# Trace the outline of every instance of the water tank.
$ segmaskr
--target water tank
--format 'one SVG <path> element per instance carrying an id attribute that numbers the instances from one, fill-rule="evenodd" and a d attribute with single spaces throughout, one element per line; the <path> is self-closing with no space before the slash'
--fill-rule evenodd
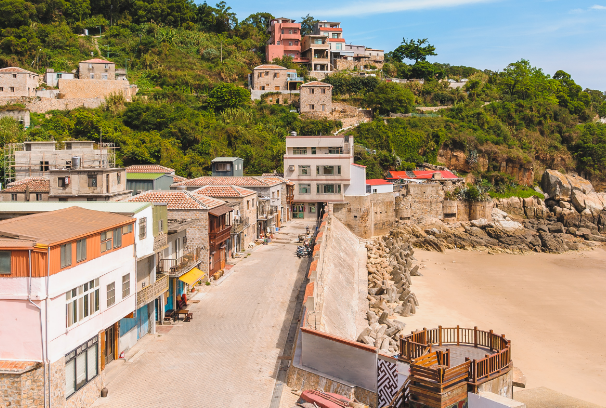
<path id="1" fill-rule="evenodd" d="M 81 157 L 77 156 L 73 156 L 75 157 L 72 157 L 72 169 L 79 169 L 81 166 Z"/>
<path id="2" fill-rule="evenodd" d="M 295 131 L 291 131 L 290 134 L 290 136 L 297 136 L 297 133 Z"/>

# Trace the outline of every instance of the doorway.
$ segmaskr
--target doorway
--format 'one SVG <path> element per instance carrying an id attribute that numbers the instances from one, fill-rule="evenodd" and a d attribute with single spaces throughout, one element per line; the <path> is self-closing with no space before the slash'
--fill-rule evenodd
<path id="1" fill-rule="evenodd" d="M 115 358 L 115 326 L 113 325 L 105 330 L 105 358 L 106 364 L 111 363 Z"/>

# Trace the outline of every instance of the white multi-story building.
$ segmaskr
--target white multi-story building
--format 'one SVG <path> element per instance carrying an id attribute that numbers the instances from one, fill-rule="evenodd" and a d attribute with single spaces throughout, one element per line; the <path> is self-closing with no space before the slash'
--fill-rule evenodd
<path id="1" fill-rule="evenodd" d="M 294 198 L 292 208 L 293 218 L 318 218 L 322 216 L 327 203 L 345 203 L 345 196 L 366 195 L 365 178 L 365 167 L 354 164 L 353 159 L 354 141 L 352 136 L 293 136 L 286 137 L 286 153 L 284 157 L 284 177 L 294 183 Z"/>
<path id="2" fill-rule="evenodd" d="M 0 394 L 0 405 L 23 406 L 10 404 L 11 394 L 23 392 L 33 395 L 30 406 L 58 406 L 65 407 L 88 406 L 98 397 L 103 386 L 102 373 L 106 365 L 118 357 L 119 320 L 135 312 L 136 302 L 136 288 L 135 218 L 113 213 L 71 207 L 65 209 L 20 217 L 0 221 L 0 334 L 0 365 L 8 361 L 20 368 L 12 373 L 22 378 L 23 390 L 12 387 L 7 394 Z"/>

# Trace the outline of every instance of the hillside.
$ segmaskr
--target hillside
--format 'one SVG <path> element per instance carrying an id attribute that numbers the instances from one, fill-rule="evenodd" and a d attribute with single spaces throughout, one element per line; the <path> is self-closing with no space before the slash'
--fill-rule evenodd
<path id="1" fill-rule="evenodd" d="M 285 136 L 292 130 L 302 134 L 328 134 L 342 127 L 339 122 L 302 119 L 288 107 L 250 101 L 245 87 L 247 75 L 253 67 L 264 62 L 265 27 L 272 15 L 258 12 L 240 22 L 224 1 L 214 7 L 185 0 L 155 0 L 109 3 L 104 0 L 43 1 L 1 0 L 0 66 L 19 66 L 42 74 L 47 67 L 60 71 L 74 71 L 79 61 L 95 56 L 108 59 L 128 69 L 128 79 L 140 88 L 133 103 L 112 97 L 103 108 L 66 111 L 43 115 L 32 114 L 32 127 L 24 132 L 10 118 L 0 120 L 0 144 L 29 140 L 64 140 L 69 138 L 97 140 L 102 132 L 104 140 L 117 143 L 119 164 L 158 163 L 175 168 L 178 174 L 191 177 L 209 173 L 211 160 L 215 155 L 243 156 L 247 174 L 281 170 Z M 408 169 L 424 162 L 448 165 L 461 172 L 474 174 L 479 184 L 489 182 L 502 192 L 521 184 L 532 184 L 533 177 L 546 167 L 579 172 L 596 182 L 606 177 L 606 125 L 593 123 L 599 115 L 606 116 L 605 92 L 581 89 L 567 73 L 559 71 L 551 77 L 522 59 L 497 73 L 422 61 L 407 65 L 400 47 L 388 54 L 380 77 L 424 78 L 426 82 L 387 83 L 374 77 L 365 78 L 336 73 L 324 80 L 334 85 L 335 99 L 354 105 L 374 108 L 375 120 L 349 131 L 364 148 L 356 149 L 356 161 L 368 166 L 368 177 L 381 177 L 388 169 Z M 448 106 L 434 115 L 383 119 L 389 112 L 410 113 L 420 106 Z M 463 88 L 452 89 L 443 78 L 469 79 Z M 287 59 L 283 65 L 294 66 Z"/>

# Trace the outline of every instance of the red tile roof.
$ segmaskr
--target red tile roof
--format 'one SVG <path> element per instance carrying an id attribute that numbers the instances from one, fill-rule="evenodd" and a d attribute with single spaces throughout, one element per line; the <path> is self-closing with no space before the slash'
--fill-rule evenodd
<path id="1" fill-rule="evenodd" d="M 367 179 L 366 182 L 367 185 L 391 185 L 394 183 L 391 183 L 383 179 Z"/>
<path id="2" fill-rule="evenodd" d="M 39 75 L 35 73 L 21 68 L 19 67 L 8 67 L 0 69 L 0 73 L 17 73 L 26 74 Z"/>
<path id="3" fill-rule="evenodd" d="M 201 187 L 210 185 L 219 186 L 233 185 L 243 187 L 270 187 L 287 181 L 278 177 L 266 177 L 260 176 L 254 177 L 250 176 L 238 177 L 206 177 L 201 177 L 184 181 L 176 184 L 178 186 L 189 186 L 187 187 L 197 186 Z"/>
<path id="4" fill-rule="evenodd" d="M 352 163 L 353 166 L 362 167 L 362 168 L 366 168 L 366 166 L 361 165 L 354 163 Z"/>
<path id="5" fill-rule="evenodd" d="M 193 210 L 206 210 L 220 206 L 226 203 L 224 201 L 209 197 L 200 195 L 195 195 L 187 191 L 179 190 L 154 190 L 150 191 L 146 191 L 127 200 L 130 202 L 140 202 L 167 203 L 167 210 L 176 210 L 180 209 Z"/>
<path id="6" fill-rule="evenodd" d="M 240 197 L 244 197 L 258 194 L 254 191 L 233 185 L 231 186 L 206 186 L 192 192 L 192 193 L 196 195 L 200 195 L 212 197 L 231 197 L 235 198 Z"/>
<path id="7" fill-rule="evenodd" d="M 346 39 L 341 38 L 329 38 L 329 42 L 343 42 L 344 44 L 345 40 Z"/>
<path id="8" fill-rule="evenodd" d="M 176 183 L 177 183 L 188 180 L 187 178 L 176 175 L 173 175 L 173 182 Z"/>
<path id="9" fill-rule="evenodd" d="M 109 61 L 101 59 L 95 58 L 96 59 L 85 60 L 87 61 L 82 61 L 80 62 L 89 63 L 93 63 L 110 64 L 114 64 L 114 62 Z"/>
<path id="10" fill-rule="evenodd" d="M 36 368 L 42 364 L 38 362 L 32 361 L 16 361 L 0 360 L 0 373 L 21 373 L 26 372 L 32 369 Z"/>
<path id="11" fill-rule="evenodd" d="M 458 179 L 458 177 L 451 172 L 447 170 L 416 170 L 411 172 L 403 171 L 390 171 L 389 174 L 391 177 L 386 178 L 391 180 L 395 179 L 432 179 L 434 174 L 438 173 L 441 175 L 441 179 Z M 413 173 L 414 177 L 409 174 L 407 173 Z"/>
<path id="12" fill-rule="evenodd" d="M 330 84 L 318 81 L 313 81 L 301 85 L 301 87 L 308 86 L 324 86 L 333 87 Z"/>
<path id="13" fill-rule="evenodd" d="M 36 193 L 50 193 L 50 180 L 42 177 L 30 177 L 10 183 L 9 183 L 6 189 L 1 192 L 4 193 L 17 193 L 21 192 L 24 193 L 29 186 L 29 192 Z"/>
<path id="14" fill-rule="evenodd" d="M 145 164 L 143 165 L 133 165 L 126 167 L 126 173 L 157 173 L 174 174 L 175 170 L 167 167 L 156 164 Z"/>

